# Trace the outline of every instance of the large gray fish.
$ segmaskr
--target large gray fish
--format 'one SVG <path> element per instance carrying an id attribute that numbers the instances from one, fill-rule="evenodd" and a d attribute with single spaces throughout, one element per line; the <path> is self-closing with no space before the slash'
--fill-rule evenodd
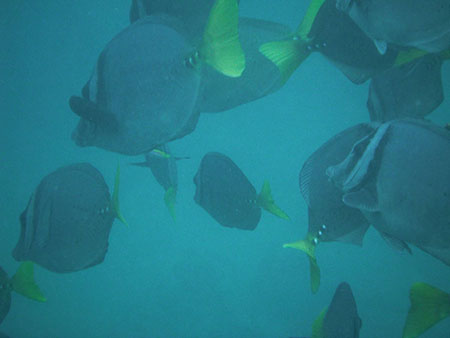
<path id="1" fill-rule="evenodd" d="M 108 240 L 112 224 L 116 217 L 124 222 L 123 218 L 118 210 L 118 191 L 119 173 L 117 172 L 114 192 L 112 197 L 101 173 L 89 163 L 81 163 L 62 167 L 44 177 L 32 195 L 24 212 L 20 215 L 21 231 L 19 240 L 13 252 L 13 257 L 18 261 L 30 260 L 53 272 L 71 272 L 85 269 L 100 263 L 104 260 L 108 247 Z"/>
<path id="2" fill-rule="evenodd" d="M 444 98 L 441 73 L 442 57 L 437 54 L 427 54 L 427 55 L 398 67 L 391 68 L 382 73 L 375 76 L 371 80 L 367 105 L 371 120 L 374 121 L 384 122 L 395 119 L 409 117 L 418 118 L 422 118 L 434 111 L 442 102 Z"/>
<path id="3" fill-rule="evenodd" d="M 372 134 L 356 142 L 346 159 L 339 164 L 328 168 L 326 173 L 343 193 L 343 201 L 346 205 L 360 210 L 370 222 L 391 244 L 401 249 L 409 249 L 407 243 L 412 244 L 434 256 L 450 266 L 450 131 L 422 120 L 404 119 L 384 123 Z"/>
<path id="4" fill-rule="evenodd" d="M 188 157 L 176 157 L 172 155 L 167 144 L 152 151 L 145 155 L 145 161 L 140 163 L 132 163 L 136 165 L 149 168 L 157 181 L 165 190 L 164 200 L 171 216 L 174 220 L 176 219 L 175 212 L 176 195 L 178 186 L 178 178 L 176 161 L 180 159 L 188 159 Z"/>
<path id="5" fill-rule="evenodd" d="M 82 97 L 72 96 L 69 102 L 72 110 L 82 118 L 72 137 L 79 146 L 94 146 L 124 154 L 133 155 L 149 152 L 157 146 L 184 135 L 193 130 L 199 113 L 196 105 L 200 87 L 201 69 L 202 64 L 208 64 L 229 77 L 239 77 L 245 68 L 245 59 L 238 37 L 238 8 L 235 0 L 217 0 L 212 7 L 201 45 L 193 46 L 173 25 L 173 20 L 163 16 L 147 16 L 135 22 L 120 33 L 105 47 L 99 58 L 93 74 L 82 92 Z"/>
<path id="6" fill-rule="evenodd" d="M 6 272 L 0 267 L 0 325 L 9 312 L 11 305 L 11 293 L 14 291 L 30 299 L 41 302 L 46 302 L 46 299 L 36 283 L 34 279 L 34 265 L 30 262 L 24 262 L 19 267 L 17 271 L 12 278 L 9 278 Z M 2 337 L 0 332 L 0 338 Z"/>
<path id="7" fill-rule="evenodd" d="M 311 265 L 311 286 L 313 293 L 318 290 L 320 278 L 315 258 L 315 249 L 320 241 L 339 241 L 358 245 L 362 245 L 363 238 L 370 224 L 359 210 L 349 207 L 342 202 L 342 192 L 330 182 L 326 174 L 326 170 L 329 166 L 340 163 L 346 156 L 355 142 L 373 132 L 376 125 L 360 124 L 342 131 L 324 144 L 310 156 L 304 164 L 299 175 L 299 186 L 303 197 L 308 206 L 308 232 L 305 239 L 283 246 L 302 250 L 308 255 Z"/>
<path id="8" fill-rule="evenodd" d="M 442 51 L 450 48 L 450 0 L 398 0 L 394 1 L 390 0 L 336 0 L 336 7 L 349 15 L 355 22 L 369 37 L 373 39 L 380 53 L 384 54 L 388 43 L 390 43 L 402 46 L 414 47 L 433 53 Z"/>

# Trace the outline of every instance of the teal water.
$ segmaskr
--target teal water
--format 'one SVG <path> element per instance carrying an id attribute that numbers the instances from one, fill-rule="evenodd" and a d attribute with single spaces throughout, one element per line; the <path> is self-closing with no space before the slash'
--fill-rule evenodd
<path id="1" fill-rule="evenodd" d="M 11 310 L 0 329 L 12 337 L 273 337 L 310 336 L 312 323 L 321 310 L 329 303 L 337 285 L 346 280 L 353 289 L 362 323 L 361 337 L 374 338 L 400 337 L 409 305 L 408 292 L 412 282 L 425 281 L 450 293 L 450 269 L 442 263 L 413 247 L 413 255 L 397 252 L 386 244 L 374 229 L 368 231 L 362 248 L 339 243 L 323 243 L 316 253 L 323 277 L 319 292 L 312 296 L 309 284 L 309 266 L 305 255 L 298 250 L 282 249 L 282 244 L 303 238 L 307 230 L 307 209 L 298 189 L 298 172 L 308 156 L 334 134 L 357 123 L 369 120 L 366 105 L 368 84 L 357 86 L 348 81 L 338 70 L 317 53 L 309 57 L 280 91 L 262 99 L 220 114 L 202 115 L 194 133 L 171 144 L 172 153 L 192 158 L 178 163 L 179 181 L 176 224 L 171 220 L 163 201 L 163 191 L 148 170 L 126 165 L 141 159 L 123 156 L 94 148 L 79 148 L 69 139 L 78 119 L 69 109 L 68 97 L 79 92 L 90 74 L 100 51 L 110 39 L 128 24 L 129 0 L 60 2 L 0 0 L 1 49 L 0 54 L 0 155 L 1 210 L 0 227 L 0 264 L 11 276 L 19 265 L 10 255 L 19 237 L 19 216 L 25 207 L 30 195 L 43 176 L 63 165 L 87 161 L 99 169 L 112 190 L 117 160 L 122 166 L 120 201 L 122 212 L 130 224 L 128 229 L 116 220 L 111 233 L 108 255 L 102 264 L 77 273 L 57 274 L 36 266 L 36 280 L 48 299 L 46 304 L 36 303 L 14 293 Z M 249 232 L 221 227 L 193 201 L 195 187 L 192 180 L 202 157 L 207 151 L 220 151 L 231 157 L 258 189 L 268 178 L 277 204 L 291 216 L 288 223 L 265 212 L 256 231 Z M 272 20 L 295 28 L 305 13 L 308 2 L 288 0 L 269 1 L 241 0 L 241 15 Z M 450 337 L 450 320 L 446 319 L 424 334 L 425 338 Z M 429 118 L 440 124 L 449 122 L 450 101 L 446 100 Z M 445 94 L 450 95 L 450 66 L 447 62 L 442 69 Z"/>

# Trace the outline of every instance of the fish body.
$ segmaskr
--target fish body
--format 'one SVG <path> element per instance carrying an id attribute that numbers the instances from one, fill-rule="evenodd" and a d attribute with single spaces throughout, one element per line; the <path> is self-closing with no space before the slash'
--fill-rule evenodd
<path id="1" fill-rule="evenodd" d="M 100 263 L 104 260 L 107 251 L 109 234 L 116 214 L 112 206 L 109 190 L 100 172 L 91 165 L 86 163 L 79 163 L 60 168 L 45 177 L 40 183 L 31 197 L 27 207 L 20 217 L 21 227 L 21 232 L 19 240 L 13 252 L 13 257 L 18 261 L 32 261 L 53 272 L 71 272 L 81 270 Z"/>
<path id="2" fill-rule="evenodd" d="M 375 133 L 356 142 L 346 159 L 339 164 L 328 168 L 327 175 L 343 192 L 343 202 L 350 207 L 359 209 L 376 229 L 391 242 L 400 247 L 407 248 L 406 243 L 410 243 L 450 265 L 450 170 L 450 133 L 445 129 L 421 120 L 401 119 L 387 122 L 379 126 Z"/>
<path id="3" fill-rule="evenodd" d="M 380 52 L 384 54 L 386 43 L 389 43 L 401 46 L 414 47 L 432 53 L 439 52 L 450 48 L 450 1 L 446 0 L 430 0 L 426 1 L 420 0 L 362 0 L 358 1 L 346 0 L 337 0 L 336 3 L 337 8 L 348 14 L 354 21 L 368 36 L 374 40 Z"/>
<path id="4" fill-rule="evenodd" d="M 437 108 L 443 101 L 444 97 L 441 72 L 442 62 L 442 58 L 436 54 L 427 54 L 427 55 L 407 63 L 398 67 L 394 67 L 374 76 L 370 83 L 367 106 L 372 121 L 384 122 L 395 119 L 408 117 L 417 118 L 423 118 Z"/>
<path id="5" fill-rule="evenodd" d="M 95 146 L 108 150 L 129 155 L 135 155 L 147 152 L 156 147 L 178 137 L 193 118 L 199 88 L 200 76 L 198 71 L 184 61 L 194 49 L 184 37 L 158 16 L 142 18 L 126 28 L 109 43 L 101 53 L 91 77 L 84 89 L 82 97 L 71 97 L 71 109 L 82 118 L 72 136 L 78 146 Z"/>
<path id="6" fill-rule="evenodd" d="M 8 276 L 4 270 L 0 267 L 0 324 L 1 324 L 8 313 L 10 309 L 11 303 L 11 295 L 12 287 L 10 282 Z"/>

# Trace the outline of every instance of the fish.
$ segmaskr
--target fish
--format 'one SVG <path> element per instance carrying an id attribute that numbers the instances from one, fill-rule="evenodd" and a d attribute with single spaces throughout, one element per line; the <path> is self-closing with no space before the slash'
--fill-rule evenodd
<path id="1" fill-rule="evenodd" d="M 277 41 L 269 42 L 261 45 L 260 51 L 280 69 L 284 83 L 312 52 L 319 52 L 342 72 L 351 81 L 357 85 L 365 82 L 374 75 L 392 67 L 406 62 L 418 57 L 415 53 L 402 52 L 395 48 L 388 47 L 386 53 L 380 55 L 370 38 L 346 15 L 337 9 L 335 0 L 312 0 L 302 21 L 295 32 L 288 38 Z"/>
<path id="2" fill-rule="evenodd" d="M 402 338 L 416 338 L 440 321 L 449 317 L 450 315 L 450 294 L 429 284 L 421 282 L 417 282 L 411 286 L 409 296 L 411 304 L 408 313 L 404 326 Z"/>
<path id="3" fill-rule="evenodd" d="M 9 312 L 11 305 L 11 294 L 13 291 L 29 299 L 39 302 L 44 302 L 48 301 L 36 283 L 34 277 L 34 264 L 31 262 L 22 262 L 13 277 L 9 278 L 6 272 L 0 267 L 0 324 L 1 324 Z"/>
<path id="4" fill-rule="evenodd" d="M 2 332 L 0 332 L 0 338 L 11 338 L 9 336 Z"/>
<path id="5" fill-rule="evenodd" d="M 257 226 L 260 220 L 262 208 L 279 217 L 288 220 L 289 216 L 276 205 L 272 197 L 269 183 L 266 180 L 261 191 L 258 195 L 256 190 L 252 184 L 238 166 L 226 155 L 216 152 L 208 152 L 202 159 L 198 170 L 193 180 L 196 187 L 194 201 L 199 205 L 221 225 L 225 227 L 236 228 L 243 230 L 254 230 Z"/>
<path id="6" fill-rule="evenodd" d="M 371 121 L 386 122 L 393 119 L 410 117 L 421 119 L 428 115 L 441 105 L 444 99 L 441 70 L 443 61 L 442 57 L 438 54 L 427 54 L 419 58 L 398 67 L 394 67 L 374 76 L 370 82 L 367 106 Z"/>
<path id="7" fill-rule="evenodd" d="M 69 100 L 70 109 L 81 118 L 71 137 L 77 145 L 82 147 L 91 146 L 127 155 L 137 155 L 147 153 L 158 146 L 186 135 L 194 130 L 199 114 L 197 103 L 200 87 L 202 65 L 208 64 L 219 72 L 231 77 L 239 77 L 245 69 L 245 58 L 238 36 L 238 7 L 235 0 L 217 0 L 212 7 L 200 46 L 194 46 L 181 35 L 173 25 L 173 19 L 167 19 L 167 16 L 146 16 L 125 28 L 109 42 L 100 54 L 92 76 L 82 90 L 82 97 L 74 95 Z"/>
<path id="8" fill-rule="evenodd" d="M 299 249 L 307 254 L 310 261 L 310 271 L 311 289 L 313 293 L 317 293 L 320 282 L 320 272 L 316 259 L 315 250 L 320 242 L 339 241 L 361 246 L 363 238 L 370 224 L 364 216 L 361 211 L 347 206 L 342 202 L 343 193 L 329 180 L 326 171 L 329 166 L 340 163 L 347 155 L 356 141 L 372 133 L 377 125 L 376 123 L 362 123 L 344 130 L 333 137 L 316 150 L 304 163 L 299 174 L 299 183 L 300 191 L 308 207 L 308 232 L 304 239 L 292 243 L 284 244 L 285 248 Z"/>
<path id="9" fill-rule="evenodd" d="M 342 162 L 327 169 L 327 175 L 343 193 L 342 201 L 348 206 L 360 210 L 367 219 L 389 244 L 396 248 L 410 252 L 409 243 L 440 260 L 445 264 L 450 265 L 450 170 L 450 133 L 444 128 L 423 120 L 415 119 L 398 119 L 381 124 L 374 133 L 356 142 L 348 155 Z"/>
<path id="10" fill-rule="evenodd" d="M 361 0 L 357 1 L 349 0 L 336 0 L 336 8 L 346 14 L 372 39 L 380 54 L 385 54 L 387 43 L 408 47 L 414 47 L 432 53 L 437 53 L 450 48 L 450 2 L 447 0 L 429 0 L 425 2 L 422 0 Z"/>
<path id="11" fill-rule="evenodd" d="M 119 209 L 118 191 L 119 187 L 119 167 L 117 168 L 114 191 L 112 197 L 101 173 L 89 163 L 76 163 L 59 168 L 43 178 L 30 198 L 26 208 L 20 217 L 21 231 L 18 242 L 12 253 L 13 257 L 18 261 L 31 261 L 53 272 L 64 273 L 79 271 L 100 264 L 104 260 L 108 247 L 108 241 L 111 228 L 115 218 L 127 224 Z"/>
<path id="12" fill-rule="evenodd" d="M 324 309 L 316 320 L 313 325 L 313 331 L 312 338 L 359 338 L 359 333 L 362 325 L 362 321 L 358 314 L 356 302 L 353 293 L 349 284 L 345 282 L 341 282 L 338 286 L 335 292 L 332 300 L 328 308 Z"/>
<path id="13" fill-rule="evenodd" d="M 176 195 L 178 187 L 178 181 L 176 161 L 182 159 L 189 159 L 189 157 L 178 157 L 172 156 L 167 144 L 157 148 L 145 155 L 145 162 L 133 163 L 133 165 L 150 168 L 154 177 L 157 181 L 165 190 L 164 200 L 167 207 L 172 218 L 176 221 L 175 207 L 176 199 Z"/>

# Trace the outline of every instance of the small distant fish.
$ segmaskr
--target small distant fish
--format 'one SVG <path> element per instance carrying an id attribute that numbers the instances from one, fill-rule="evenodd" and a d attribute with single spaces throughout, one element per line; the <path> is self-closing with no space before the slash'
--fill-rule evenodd
<path id="1" fill-rule="evenodd" d="M 198 45 L 194 45 L 181 34 L 174 23 L 177 19 L 155 15 L 143 17 L 126 28 L 110 41 L 100 55 L 91 78 L 82 90 L 82 96 L 72 96 L 68 102 L 72 110 L 81 120 L 71 136 L 78 146 L 93 146 L 128 155 L 135 155 L 147 153 L 159 145 L 184 136 L 194 130 L 199 116 L 197 105 L 201 82 L 201 65 L 208 65 L 229 77 L 239 77 L 245 69 L 245 57 L 238 36 L 238 8 L 236 0 L 216 0 L 211 8 L 202 41 Z"/>
<path id="2" fill-rule="evenodd" d="M 450 133 L 441 127 L 425 121 L 416 119 L 397 119 L 380 125 L 373 134 L 356 142 L 344 161 L 327 169 L 327 174 L 333 182 L 343 193 L 342 201 L 348 206 L 360 210 L 369 221 L 391 245 L 399 249 L 411 251 L 407 243 L 412 244 L 450 266 Z"/>
<path id="3" fill-rule="evenodd" d="M 444 98 L 442 83 L 441 67 L 443 61 L 441 56 L 437 54 L 427 54 L 422 57 L 397 67 L 392 68 L 374 76 L 370 83 L 368 100 L 367 105 L 371 120 L 374 121 L 384 122 L 395 119 L 408 117 L 419 118 L 423 118 L 432 112 L 443 102 Z"/>
<path id="4" fill-rule="evenodd" d="M 88 163 L 79 163 L 60 168 L 44 177 L 32 195 L 25 210 L 20 216 L 21 228 L 20 238 L 13 252 L 13 257 L 18 261 L 32 261 L 53 272 L 72 272 L 88 268 L 102 262 L 107 252 L 109 235 L 114 219 L 117 218 L 126 224 L 119 210 L 118 192 L 119 184 L 119 167 L 117 170 L 114 191 L 112 198 L 102 175 L 98 170 Z"/>
<path id="5" fill-rule="evenodd" d="M 0 325 L 9 312 L 11 304 L 11 292 L 14 291 L 30 299 L 40 302 L 47 302 L 45 297 L 35 282 L 34 277 L 34 265 L 30 262 L 24 262 L 19 267 L 14 276 L 10 279 L 5 271 L 0 266 Z"/>
<path id="6" fill-rule="evenodd" d="M 353 0 L 336 0 L 336 7 L 340 10 L 349 15 L 354 21 L 374 42 L 380 53 L 384 55 L 388 43 L 395 44 L 401 46 L 414 47 L 432 53 L 440 52 L 450 48 L 450 2 L 446 0 L 367 0 L 351 1 Z"/>
<path id="7" fill-rule="evenodd" d="M 150 168 L 157 182 L 164 188 L 165 192 L 164 200 L 171 216 L 175 221 L 176 219 L 175 208 L 176 196 L 178 185 L 177 168 L 176 161 L 182 159 L 189 159 L 189 157 L 176 157 L 172 155 L 167 144 L 155 149 L 145 155 L 145 161 L 140 163 L 132 163 L 135 165 Z"/>
<path id="8" fill-rule="evenodd" d="M 283 219 L 290 219 L 278 206 L 276 206 L 272 197 L 270 187 L 266 180 L 261 191 L 258 195 L 254 187 L 236 164 L 228 156 L 215 152 L 210 152 L 205 155 L 202 160 L 199 168 L 194 178 L 196 189 L 194 200 L 198 204 L 204 209 L 221 225 L 227 227 L 233 227 L 245 230 L 254 230 L 258 224 L 261 216 L 261 208 L 266 210 Z"/>
<path id="9" fill-rule="evenodd" d="M 358 245 L 362 245 L 363 238 L 369 226 L 369 222 L 359 210 L 346 206 L 342 201 L 343 194 L 327 177 L 326 170 L 330 165 L 340 163 L 346 156 L 355 142 L 373 132 L 375 127 L 369 124 L 360 124 L 343 131 L 333 137 L 319 148 L 306 160 L 299 174 L 299 183 L 300 191 L 308 207 L 308 232 L 305 239 L 292 243 L 287 244 L 283 246 L 302 250 L 307 254 L 310 261 L 311 288 L 313 293 L 317 293 L 320 282 L 320 273 L 315 254 L 315 249 L 320 242 L 339 241 Z"/>
<path id="10" fill-rule="evenodd" d="M 450 294 L 428 284 L 419 282 L 412 285 L 410 289 L 410 300 L 411 304 L 404 327 L 402 338 L 416 338 L 440 321 L 449 317 L 450 315 Z"/>

